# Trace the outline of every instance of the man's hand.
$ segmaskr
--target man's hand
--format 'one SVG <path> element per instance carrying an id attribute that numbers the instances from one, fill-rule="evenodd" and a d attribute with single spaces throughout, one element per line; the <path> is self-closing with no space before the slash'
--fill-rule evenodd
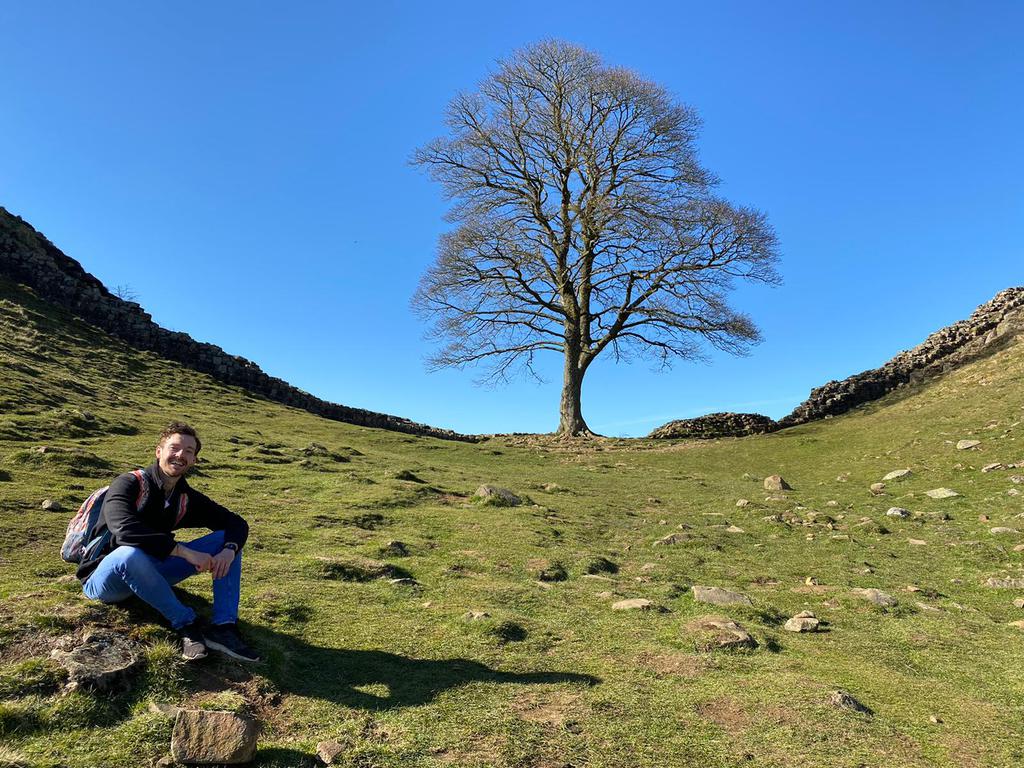
<path id="1" fill-rule="evenodd" d="M 234 551 L 230 549 L 222 549 L 219 553 L 211 558 L 211 571 L 213 579 L 220 579 L 226 575 L 236 555 Z"/>
<path id="2" fill-rule="evenodd" d="M 212 571 L 214 560 L 209 554 L 188 548 L 180 544 L 177 544 L 172 554 L 184 559 L 193 565 L 198 573 Z"/>

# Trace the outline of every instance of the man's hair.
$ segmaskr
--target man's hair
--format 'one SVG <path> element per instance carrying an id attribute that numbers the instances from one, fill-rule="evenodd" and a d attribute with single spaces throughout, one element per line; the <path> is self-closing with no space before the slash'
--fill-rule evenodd
<path id="1" fill-rule="evenodd" d="M 160 434 L 158 442 L 158 446 L 162 445 L 166 439 L 176 434 L 186 435 L 194 438 L 196 442 L 196 455 L 198 456 L 202 443 L 195 429 L 187 423 L 178 421 L 174 421 L 167 425 Z"/>

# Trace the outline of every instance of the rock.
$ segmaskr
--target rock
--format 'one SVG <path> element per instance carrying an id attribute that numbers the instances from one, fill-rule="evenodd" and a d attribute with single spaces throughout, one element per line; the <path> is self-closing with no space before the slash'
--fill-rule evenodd
<path id="1" fill-rule="evenodd" d="M 894 470 L 886 474 L 882 479 L 885 482 L 901 479 L 911 476 L 913 473 L 911 469 L 907 468 L 903 469 Z"/>
<path id="2" fill-rule="evenodd" d="M 886 515 L 890 517 L 907 518 L 911 517 L 911 512 L 905 508 L 897 507 L 892 507 L 887 510 Z"/>
<path id="3" fill-rule="evenodd" d="M 837 501 L 835 500 L 830 500 L 826 502 L 826 506 L 831 507 L 838 507 L 839 505 Z"/>
<path id="4" fill-rule="evenodd" d="M 791 632 L 812 632 L 817 631 L 820 622 L 811 611 L 802 611 L 791 618 L 784 624 L 784 629 Z"/>
<path id="5" fill-rule="evenodd" d="M 705 603 L 720 605 L 752 605 L 752 601 L 745 595 L 715 586 L 709 586 L 693 585 L 692 592 L 695 601 Z"/>
<path id="6" fill-rule="evenodd" d="M 330 765 L 341 764 L 348 749 L 346 745 L 336 741 L 324 741 L 318 743 L 316 749 L 318 758 L 326 765 Z"/>
<path id="7" fill-rule="evenodd" d="M 776 421 L 759 414 L 737 413 L 713 413 L 696 418 L 672 421 L 652 431 L 648 437 L 652 439 L 710 439 L 722 437 L 740 437 L 774 431 L 777 427 Z"/>
<path id="8" fill-rule="evenodd" d="M 687 534 L 672 533 L 660 538 L 653 542 L 652 546 L 671 546 L 685 541 L 690 538 Z"/>
<path id="9" fill-rule="evenodd" d="M 1015 627 L 1019 629 L 1024 630 L 1024 620 L 1017 620 L 1015 621 L 1008 622 L 1008 626 Z"/>
<path id="10" fill-rule="evenodd" d="M 1017 496 L 1021 495 L 1021 492 L 1017 490 L 1019 489 L 1013 488 L 1010 489 L 1006 491 L 1007 495 L 1013 496 Z"/>
<path id="11" fill-rule="evenodd" d="M 172 733 L 171 748 L 172 757 L 179 762 L 199 764 L 237 764 L 250 762 L 256 756 L 257 724 L 252 720 L 227 712 L 195 710 L 182 710 L 177 715 Z"/>
<path id="12" fill-rule="evenodd" d="M 879 482 L 870 485 L 869 489 L 872 494 L 876 495 L 880 495 L 884 492 L 885 488 L 885 483 Z"/>
<path id="13" fill-rule="evenodd" d="M 510 490 L 491 485 L 484 484 L 477 489 L 475 496 L 496 504 L 500 506 L 517 506 L 521 504 L 522 500 Z"/>
<path id="14" fill-rule="evenodd" d="M 864 714 L 872 714 L 872 711 L 849 693 L 841 689 L 839 689 L 829 694 L 829 703 L 834 707 Z"/>
<path id="15" fill-rule="evenodd" d="M 753 637 L 738 623 L 724 616 L 711 615 L 698 618 L 690 622 L 685 629 L 697 636 L 697 643 L 701 650 L 755 648 L 757 644 Z"/>
<path id="16" fill-rule="evenodd" d="M 737 508 L 738 507 L 745 507 L 749 505 L 750 501 L 747 499 L 739 499 L 736 503 Z"/>
<path id="17" fill-rule="evenodd" d="M 929 722 L 933 724 L 941 724 L 944 722 L 942 718 L 936 715 L 929 715 Z"/>
<path id="18" fill-rule="evenodd" d="M 462 618 L 467 621 L 479 621 L 490 617 L 490 614 L 484 611 L 471 610 L 463 614 Z"/>
<path id="19" fill-rule="evenodd" d="M 847 482 L 850 475 L 850 472 L 844 472 L 839 474 L 836 478 L 836 482 Z"/>
<path id="20" fill-rule="evenodd" d="M 561 486 L 557 483 L 549 482 L 550 483 L 545 483 L 542 487 L 543 490 L 547 492 L 558 492 L 563 490 Z"/>
<path id="21" fill-rule="evenodd" d="M 388 579 L 388 583 L 395 586 L 418 587 L 420 583 L 415 579 L 411 577 L 399 577 Z"/>
<path id="22" fill-rule="evenodd" d="M 729 525 L 725 530 L 729 533 L 745 533 L 744 529 L 734 525 Z"/>
<path id="23" fill-rule="evenodd" d="M 1024 589 L 1024 578 L 1003 578 L 991 577 L 985 581 L 984 586 L 991 588 L 1002 589 Z"/>
<path id="24" fill-rule="evenodd" d="M 765 478 L 763 482 L 763 486 L 765 490 L 777 492 L 777 491 L 792 490 L 792 487 L 779 475 L 772 475 Z"/>
<path id="25" fill-rule="evenodd" d="M 58 501 L 50 499 L 46 499 L 41 503 L 41 507 L 43 510 L 56 512 L 63 511 L 63 507 Z"/>
<path id="26" fill-rule="evenodd" d="M 926 546 L 927 542 L 924 540 L 913 538 L 908 538 L 908 544 L 915 546 Z"/>
<path id="27" fill-rule="evenodd" d="M 993 463 L 983 466 L 980 472 L 986 473 L 1006 469 L 1005 465 L 1001 463 Z"/>
<path id="28" fill-rule="evenodd" d="M 956 447 L 957 450 L 967 450 L 975 448 L 976 446 L 980 445 L 980 441 L 971 439 L 962 439 L 957 442 Z"/>
<path id="29" fill-rule="evenodd" d="M 925 492 L 925 495 L 933 499 L 946 499 L 960 496 L 960 494 L 953 490 L 948 488 L 937 488 Z"/>
<path id="30" fill-rule="evenodd" d="M 617 601 L 611 605 L 613 610 L 637 610 L 644 611 L 655 610 L 655 606 L 653 602 L 649 600 L 640 598 L 634 598 Z"/>
<path id="31" fill-rule="evenodd" d="M 855 595 L 872 603 L 881 607 L 892 607 L 897 605 L 897 600 L 892 596 L 880 590 L 873 588 L 863 589 L 865 588 L 854 588 L 851 592 Z"/>
<path id="32" fill-rule="evenodd" d="M 1024 608 L 1024 598 L 1018 598 L 1013 601 L 1013 606 L 1019 609 Z"/>
<path id="33" fill-rule="evenodd" d="M 1024 484 L 1024 475 L 1011 475 L 1009 478 L 1012 483 L 1017 484 Z"/>
<path id="34" fill-rule="evenodd" d="M 72 637 L 63 641 L 64 648 L 60 647 L 51 650 L 51 657 L 68 671 L 69 687 L 87 686 L 102 689 L 109 688 L 136 669 L 140 661 L 136 646 L 122 635 L 101 631 L 89 631 L 78 641 Z"/>
<path id="35" fill-rule="evenodd" d="M 1014 534 L 1018 533 L 1018 530 L 1008 527 L 998 526 L 990 529 L 990 533 L 993 535 L 1003 535 Z"/>

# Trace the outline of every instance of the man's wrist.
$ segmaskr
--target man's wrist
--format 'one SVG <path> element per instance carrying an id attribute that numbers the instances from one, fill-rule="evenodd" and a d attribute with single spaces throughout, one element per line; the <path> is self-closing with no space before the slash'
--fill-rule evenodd
<path id="1" fill-rule="evenodd" d="M 237 543 L 231 542 L 227 542 L 223 545 L 222 550 L 229 550 L 236 554 L 238 553 L 239 548 Z"/>

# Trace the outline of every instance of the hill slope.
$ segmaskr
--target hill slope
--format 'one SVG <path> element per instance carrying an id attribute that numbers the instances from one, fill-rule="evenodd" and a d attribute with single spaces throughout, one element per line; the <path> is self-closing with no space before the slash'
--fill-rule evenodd
<path id="1" fill-rule="evenodd" d="M 609 440 L 579 448 L 529 439 L 460 443 L 351 426 L 271 402 L 126 345 L 9 282 L 0 285 L 0 764 L 139 766 L 166 754 L 170 724 L 147 707 L 153 701 L 249 709 L 264 722 L 257 766 L 309 766 L 318 740 L 340 739 L 352 766 L 1004 766 L 1019 763 L 1024 676 L 1020 669 L 1019 591 L 985 587 L 988 578 L 1024 578 L 1019 533 L 991 534 L 992 527 L 1023 528 L 1022 469 L 980 469 L 1024 462 L 1024 346 L 1019 340 L 934 382 L 903 389 L 850 414 L 756 437 L 697 444 Z M 116 473 L 148 461 L 158 427 L 175 416 L 194 421 L 205 440 L 195 485 L 246 516 L 252 526 L 242 601 L 243 620 L 268 661 L 253 669 L 214 659 L 202 666 L 182 668 L 154 616 L 135 607 L 88 604 L 56 555 L 70 508 Z M 52 645 L 100 624 L 116 628 L 145 648 L 147 665 L 129 690 L 113 694 L 59 693 L 60 676 L 46 659 Z M 759 646 L 747 651 L 708 650 L 691 622 L 708 614 L 725 614 L 748 629 Z M 691 585 L 717 585 L 748 595 L 752 606 L 711 606 L 694 602 Z M 528 501 L 514 508 L 475 503 L 470 496 L 483 481 L 510 488 Z M 791 634 L 781 624 L 802 609 L 826 621 L 827 633 Z M 874 711 L 868 716 L 830 706 L 829 693 L 844 688 Z M 894 607 L 878 608 L 851 590 L 880 588 L 897 598 Z M 645 598 L 663 611 L 616 611 L 610 603 L 627 598 Z M 873 495 L 868 486 L 901 467 L 914 473 Z M 759 479 L 777 472 L 795 489 L 766 494 Z M 189 599 L 205 607 L 210 586 L 199 577 L 187 586 Z M 391 584 L 375 561 L 416 579 L 417 586 Z M 961 494 L 940 502 L 923 494 L 943 486 Z M 44 498 L 64 504 L 64 513 L 41 510 Z M 910 510 L 908 519 L 885 516 L 894 505 Z M 956 450 L 966 437 L 981 441 L 971 450 Z"/>

